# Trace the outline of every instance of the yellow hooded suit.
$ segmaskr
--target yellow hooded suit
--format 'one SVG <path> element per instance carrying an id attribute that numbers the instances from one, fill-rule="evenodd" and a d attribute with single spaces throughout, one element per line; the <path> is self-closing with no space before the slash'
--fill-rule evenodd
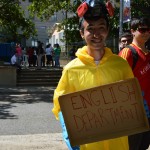
<path id="1" fill-rule="evenodd" d="M 98 65 L 95 64 L 93 57 L 89 56 L 87 52 L 87 46 L 82 47 L 84 48 L 78 49 L 78 50 L 76 54 L 77 58 L 72 61 L 65 66 L 63 72 L 62 76 L 56 89 L 54 95 L 54 107 L 52 110 L 58 120 L 58 114 L 61 110 L 60 111 L 60 106 L 58 101 L 58 97 L 63 94 L 67 94 L 68 93 L 86 89 L 98 86 L 115 82 L 120 80 L 124 80 L 129 78 L 133 78 L 133 74 L 132 71 L 127 62 L 120 57 L 112 53 L 110 49 L 109 48 L 105 48 L 105 53 L 103 57 Z M 128 137 L 122 137 L 118 138 L 92 143 L 81 145 L 80 146 L 80 150 L 128 150 Z"/>

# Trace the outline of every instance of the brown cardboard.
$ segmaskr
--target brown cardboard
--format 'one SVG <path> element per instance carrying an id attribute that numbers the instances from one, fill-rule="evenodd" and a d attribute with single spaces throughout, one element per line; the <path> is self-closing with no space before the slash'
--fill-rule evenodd
<path id="1" fill-rule="evenodd" d="M 63 95 L 59 97 L 59 101 L 60 105 L 64 118 L 67 129 L 70 142 L 72 146 L 84 144 L 98 141 L 103 140 L 129 135 L 149 130 L 148 120 L 147 120 L 143 104 L 143 98 L 141 94 L 141 90 L 138 82 L 136 78 L 126 80 L 101 86 L 69 94 Z"/>

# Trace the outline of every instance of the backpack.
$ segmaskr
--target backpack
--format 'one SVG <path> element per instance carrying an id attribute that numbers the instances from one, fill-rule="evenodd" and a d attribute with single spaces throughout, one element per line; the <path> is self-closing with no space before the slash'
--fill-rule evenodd
<path id="1" fill-rule="evenodd" d="M 138 60 L 138 54 L 133 46 L 129 45 L 127 45 L 126 48 L 129 48 L 131 50 L 133 58 L 133 60 L 132 71 L 134 69 Z"/>

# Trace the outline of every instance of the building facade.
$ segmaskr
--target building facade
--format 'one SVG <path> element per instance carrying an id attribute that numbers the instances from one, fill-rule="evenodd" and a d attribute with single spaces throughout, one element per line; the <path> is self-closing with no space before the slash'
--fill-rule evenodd
<path id="1" fill-rule="evenodd" d="M 65 18 L 65 15 L 62 10 L 61 12 L 57 13 L 50 18 L 50 19 L 46 21 L 42 21 L 35 16 L 33 17 L 31 17 L 27 7 L 32 3 L 32 0 L 28 0 L 24 1 L 20 0 L 20 4 L 25 13 L 26 17 L 31 19 L 35 25 L 35 27 L 37 31 L 37 35 L 35 36 L 30 37 L 30 38 L 25 40 L 25 42 L 23 42 L 23 46 L 25 47 L 28 46 L 26 47 L 33 46 L 37 46 L 37 42 L 39 41 L 45 44 L 43 45 L 46 46 L 50 41 L 49 33 L 48 31 L 54 26 L 56 22 L 60 22 L 61 21 Z M 51 44 L 55 44 L 57 42 L 54 42 Z"/>

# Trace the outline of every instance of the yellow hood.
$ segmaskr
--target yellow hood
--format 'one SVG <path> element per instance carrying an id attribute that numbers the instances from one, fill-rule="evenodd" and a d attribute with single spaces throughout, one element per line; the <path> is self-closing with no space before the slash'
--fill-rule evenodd
<path id="1" fill-rule="evenodd" d="M 82 47 L 84 48 L 79 48 L 77 52 L 76 51 L 76 55 L 84 64 L 89 65 L 94 65 L 95 66 L 96 65 L 94 61 L 94 58 L 90 56 L 87 52 L 87 46 Z M 105 47 L 105 52 L 104 56 L 100 62 L 100 63 L 104 63 L 111 55 L 112 57 L 112 52 L 109 48 Z"/>

